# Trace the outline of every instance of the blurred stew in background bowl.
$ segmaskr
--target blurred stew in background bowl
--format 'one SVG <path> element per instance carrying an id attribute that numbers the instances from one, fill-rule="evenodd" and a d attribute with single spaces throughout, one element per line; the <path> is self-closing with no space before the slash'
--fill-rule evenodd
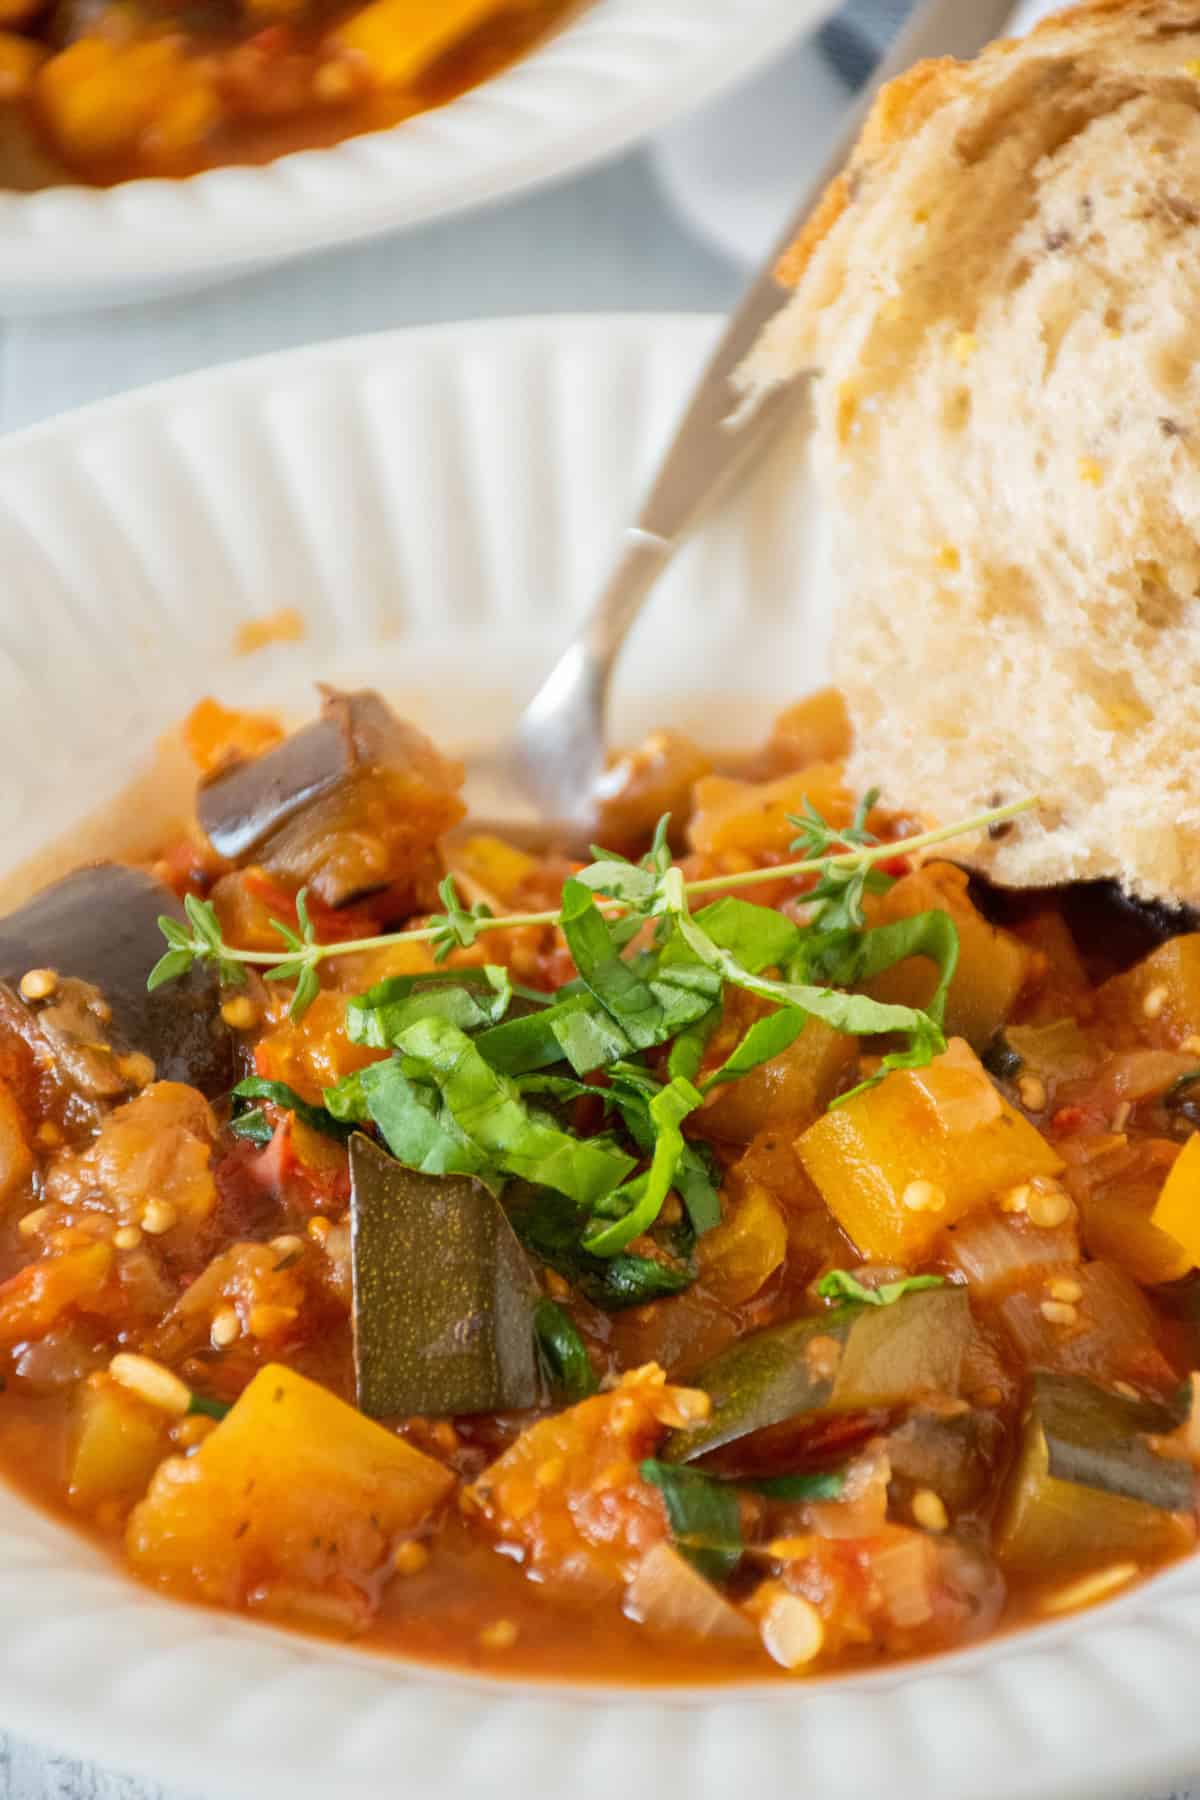
<path id="1" fill-rule="evenodd" d="M 352 135 L 387 127 L 453 98 L 513 62 L 578 7 L 578 0 L 312 0 L 50 0 L 0 0 L 0 186 L 30 190 L 69 181 L 104 186 L 139 177 L 180 177 L 228 164 L 262 163 L 298 149 L 330 146 Z"/>

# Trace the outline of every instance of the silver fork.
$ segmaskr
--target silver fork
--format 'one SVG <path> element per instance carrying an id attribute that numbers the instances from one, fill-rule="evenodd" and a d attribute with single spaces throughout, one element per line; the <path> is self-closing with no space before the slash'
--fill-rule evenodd
<path id="1" fill-rule="evenodd" d="M 597 787 L 606 763 L 606 709 L 613 670 L 624 641 L 666 565 L 697 522 L 751 468 L 808 391 L 803 377 L 769 394 L 748 416 L 736 417 L 738 396 L 731 379 L 763 328 L 788 297 L 774 275 L 780 253 L 794 240 L 827 184 L 845 163 L 867 112 L 881 86 L 924 56 L 973 56 L 1005 24 L 1014 0 L 926 0 L 849 114 L 845 126 L 776 245 L 733 314 L 688 403 L 679 426 L 634 521 L 623 534 L 614 566 L 583 622 L 519 718 L 509 742 L 469 761 L 466 796 L 471 821 L 513 838 L 587 842 L 595 817 Z"/>

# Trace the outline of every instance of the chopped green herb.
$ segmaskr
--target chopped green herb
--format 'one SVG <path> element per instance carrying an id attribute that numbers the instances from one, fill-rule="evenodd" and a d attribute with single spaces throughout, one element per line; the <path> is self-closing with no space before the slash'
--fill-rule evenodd
<path id="1" fill-rule="evenodd" d="M 739 1502 L 736 1489 L 697 1470 L 648 1458 L 640 1466 L 641 1477 L 662 1492 L 673 1539 L 681 1554 L 707 1579 L 718 1583 L 728 1578 L 736 1567 L 743 1550 Z"/>
<path id="2" fill-rule="evenodd" d="M 958 963 L 959 945 L 957 929 L 947 912 L 932 910 L 868 930 L 827 933 L 823 930 L 805 943 L 812 948 L 804 959 L 804 974 L 811 979 L 816 977 L 838 987 L 864 984 L 912 956 L 929 958 L 938 968 L 938 983 L 924 1011 L 939 1025 L 943 1022 L 947 993 Z"/>
<path id="3" fill-rule="evenodd" d="M 329 1109 L 338 1119 L 376 1125 L 396 1158 L 414 1171 L 431 1175 L 465 1174 L 486 1175 L 490 1158 L 469 1141 L 433 1084 L 411 1078 L 397 1057 L 353 1073 L 324 1094 Z"/>
<path id="4" fill-rule="evenodd" d="M 587 1254 L 580 1242 L 581 1222 L 579 1211 L 562 1196 L 545 1189 L 517 1197 L 510 1208 L 510 1219 L 517 1234 L 531 1256 L 566 1279 L 585 1298 L 602 1310 L 613 1312 L 670 1297 L 689 1287 L 695 1278 L 695 1269 L 674 1259 L 646 1257 L 625 1253 L 606 1259 Z"/>
<path id="5" fill-rule="evenodd" d="M 350 1000 L 346 1010 L 346 1030 L 351 1042 L 374 1048 L 392 1048 L 403 1030 L 423 1017 L 440 1017 L 470 1033 L 499 1023 L 507 1011 L 513 992 L 506 969 L 489 964 L 481 971 L 446 972 L 433 975 L 393 977 L 379 983 L 365 993 Z"/>
<path id="6" fill-rule="evenodd" d="M 796 821 L 804 841 L 821 852 L 787 864 L 685 882 L 681 870 L 671 863 L 662 820 L 656 832 L 654 850 L 641 866 L 653 875 L 653 886 L 629 875 L 629 866 L 610 857 L 598 873 L 584 870 L 576 885 L 621 880 L 632 899 L 606 902 L 606 910 L 626 910 L 612 943 L 622 945 L 635 935 L 644 919 L 684 911 L 687 895 L 785 880 L 813 873 L 821 877 L 810 898 L 828 903 L 817 911 L 822 929 L 862 926 L 861 894 L 887 882 L 874 865 L 1016 818 L 1038 804 L 1032 796 L 963 821 L 887 845 L 876 845 L 858 824 L 840 831 L 828 827 L 810 807 L 806 818 Z M 147 978 L 151 988 L 178 978 L 197 961 L 214 962 L 224 982 L 243 983 L 247 966 L 264 967 L 268 979 L 295 980 L 291 1014 L 298 1017 L 319 990 L 316 971 L 324 960 L 404 943 L 431 942 L 440 961 L 454 946 L 471 946 L 481 933 L 518 926 L 561 924 L 561 908 L 496 918 L 483 906 L 464 908 L 450 876 L 439 889 L 446 911 L 421 927 L 354 940 L 318 944 L 300 891 L 296 903 L 303 934 L 272 920 L 286 947 L 283 951 L 244 950 L 225 943 L 213 904 L 190 895 L 185 903 L 190 932 L 169 917 L 159 920 L 168 949 Z"/>
<path id="7" fill-rule="evenodd" d="M 262 1108 L 255 1108 L 232 1119 L 229 1125 L 231 1134 L 261 1147 L 269 1143 L 274 1134 L 274 1130 Z"/>
<path id="8" fill-rule="evenodd" d="M 726 952 L 751 974 L 758 974 L 770 966 L 785 967 L 793 956 L 802 938 L 801 928 L 777 910 L 730 896 L 710 904 L 694 916 L 694 923 L 710 942 Z"/>
<path id="9" fill-rule="evenodd" d="M 785 1052 L 800 1035 L 808 1021 L 808 1015 L 793 1007 L 782 1007 L 751 1025 L 729 1057 L 702 1085 L 701 1091 L 706 1094 L 719 1085 L 737 1079 Z"/>
<path id="10" fill-rule="evenodd" d="M 633 1167 L 633 1158 L 602 1143 L 576 1138 L 531 1113 L 513 1083 L 495 1072 L 468 1036 L 443 1020 L 429 1018 L 409 1027 L 397 1042 L 406 1070 L 439 1089 L 443 1106 L 465 1138 L 490 1160 L 495 1171 L 556 1189 L 586 1208 L 612 1193 Z"/>
<path id="11" fill-rule="evenodd" d="M 681 1130 L 682 1121 L 702 1103 L 702 1095 L 684 1078 L 676 1078 L 649 1101 L 648 1114 L 656 1136 L 650 1169 L 623 1188 L 618 1189 L 603 1201 L 596 1211 L 610 1213 L 619 1205 L 626 1209 L 613 1222 L 590 1231 L 584 1238 L 584 1248 L 593 1255 L 612 1256 L 653 1226 L 676 1179 L 685 1148 Z"/>
<path id="12" fill-rule="evenodd" d="M 553 1386 L 570 1405 L 586 1399 L 598 1390 L 598 1382 L 585 1346 L 571 1316 L 553 1300 L 542 1298 L 534 1309 L 534 1326 L 537 1340 Z"/>
<path id="13" fill-rule="evenodd" d="M 287 1084 L 258 1077 L 249 1077 L 238 1084 L 232 1091 L 234 1100 L 255 1099 L 266 1101 L 290 1112 L 311 1129 L 342 1142 L 348 1138 L 350 1127 L 324 1107 L 315 1106 L 305 1101 Z M 260 1108 L 234 1121 L 231 1128 L 239 1135 L 251 1137 L 253 1141 L 264 1141 L 245 1128 L 252 1119 L 266 1120 Z"/>
<path id="14" fill-rule="evenodd" d="M 203 1416 L 219 1421 L 225 1418 L 231 1410 L 231 1404 L 204 1396 L 192 1391 L 190 1396 L 187 1412 L 188 1416 Z"/>
<path id="15" fill-rule="evenodd" d="M 764 1497 L 786 1502 L 820 1502 L 838 1500 L 841 1496 L 845 1486 L 845 1476 L 837 1472 L 812 1472 L 749 1480 L 741 1484 Z"/>
<path id="16" fill-rule="evenodd" d="M 791 816 L 799 834 L 790 847 L 805 850 L 808 856 L 830 858 L 807 899 L 815 907 L 814 920 L 824 932 L 846 928 L 856 930 L 864 926 L 864 900 L 867 894 L 884 894 L 893 884 L 893 878 L 863 858 L 840 863 L 837 856 L 838 848 L 853 846 L 861 850 L 878 846 L 878 839 L 866 829 L 865 821 L 880 796 L 875 788 L 862 797 L 849 828 L 831 828 L 806 798 L 803 816 Z"/>
<path id="17" fill-rule="evenodd" d="M 844 1270 L 834 1270 L 826 1274 L 818 1284 L 817 1291 L 821 1298 L 833 1301 L 855 1301 L 878 1307 L 890 1306 L 909 1294 L 946 1286 L 946 1278 L 934 1275 L 911 1276 L 872 1288 L 860 1283 L 853 1274 Z"/>

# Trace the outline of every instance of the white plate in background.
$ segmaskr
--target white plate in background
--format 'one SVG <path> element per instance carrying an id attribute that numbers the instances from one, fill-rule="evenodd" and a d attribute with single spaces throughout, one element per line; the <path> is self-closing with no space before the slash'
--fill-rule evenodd
<path id="1" fill-rule="evenodd" d="M 518 322 L 373 337 L 210 372 L 97 406 L 0 442 L 0 836 L 7 868 L 39 848 L 149 765 L 156 736 L 202 693 L 302 707 L 313 676 L 377 680 L 450 745 L 468 745 L 511 716 L 580 606 L 718 323 L 660 317 Z M 731 1793 L 767 1800 L 1089 1800 L 1165 1788 L 1200 1764 L 1200 1558 L 1088 1615 L 920 1665 L 764 1688 L 628 1693 L 463 1680 L 160 1600 L 3 1489 L 0 1493 L 0 1726 L 222 1800 L 490 1800 L 517 1793 L 541 1800 L 728 1800 Z M 775 708 L 818 681 L 830 617 L 799 429 L 693 545 L 655 598 L 620 671 L 619 734 L 663 722 L 761 734 Z M 231 651 L 238 624 L 287 604 L 307 621 L 306 641 L 238 660 Z"/>
<path id="2" fill-rule="evenodd" d="M 109 189 L 66 186 L 26 195 L 0 190 L 0 314 L 43 312 L 145 299 L 227 279 L 307 252 L 364 239 L 498 198 L 564 175 L 613 153 L 747 74 L 829 11 L 834 0 L 591 0 L 569 23 L 507 70 L 441 107 L 333 147 L 296 152 L 263 166 L 233 166 L 178 180 L 134 180 Z"/>

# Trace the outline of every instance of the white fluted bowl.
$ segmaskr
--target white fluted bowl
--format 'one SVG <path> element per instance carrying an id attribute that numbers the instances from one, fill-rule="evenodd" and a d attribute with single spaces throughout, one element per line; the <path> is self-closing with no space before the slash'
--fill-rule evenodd
<path id="1" fill-rule="evenodd" d="M 375 679 L 450 745 L 469 746 L 509 718 L 582 603 L 714 329 L 711 320 L 658 318 L 522 322 L 374 337 L 189 378 L 90 409 L 0 443 L 0 835 L 8 871 L 146 770 L 156 737 L 204 692 L 301 708 L 313 676 Z M 760 1800 L 1088 1800 L 1149 1795 L 1200 1767 L 1200 1562 L 1194 1559 L 1096 1612 L 917 1667 L 754 1689 L 639 1694 L 468 1682 L 171 1603 L 133 1584 L 85 1545 L 0 1488 L 0 1726 L 223 1800 L 489 1800 L 518 1792 L 546 1800 L 728 1800 L 732 1793 Z M 619 731 L 670 721 L 731 738 L 761 732 L 774 708 L 818 681 L 831 610 L 800 458 L 800 428 L 682 558 L 639 628 L 620 678 Z M 231 651 L 238 624 L 287 604 L 307 621 L 306 640 L 238 660 Z M 148 789 L 134 824 L 151 837 L 170 799 Z"/>
<path id="2" fill-rule="evenodd" d="M 361 240 L 492 200 L 561 176 L 612 154 L 746 74 L 829 11 L 834 0 L 593 0 L 574 19 L 509 69 L 440 108 L 334 146 L 286 155 L 267 165 L 220 168 L 183 180 L 146 179 L 107 189 L 66 186 L 27 195 L 0 190 L 0 314 L 58 310 L 148 298 L 217 281 L 315 250 Z"/>

